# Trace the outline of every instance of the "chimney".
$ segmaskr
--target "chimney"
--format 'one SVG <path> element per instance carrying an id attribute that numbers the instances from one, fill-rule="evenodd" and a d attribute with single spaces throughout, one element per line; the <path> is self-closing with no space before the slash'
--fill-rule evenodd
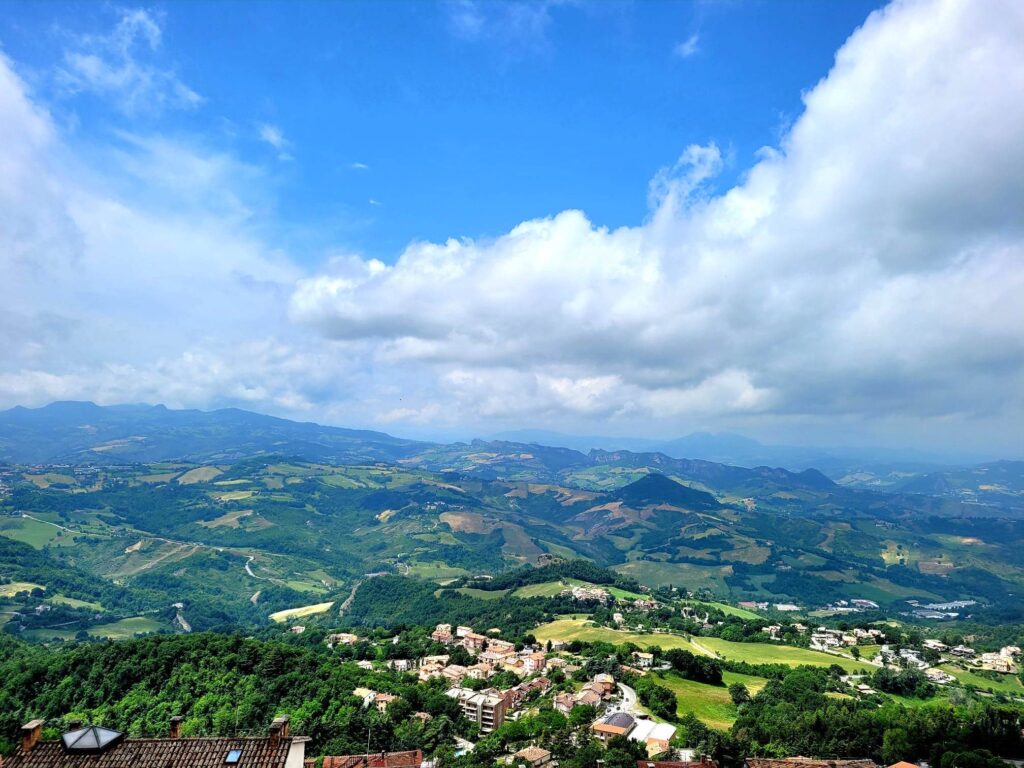
<path id="1" fill-rule="evenodd" d="M 27 753 L 31 751 L 40 738 L 44 721 L 41 719 L 36 719 L 22 726 L 21 733 L 21 749 L 22 753 Z"/>
<path id="2" fill-rule="evenodd" d="M 174 716 L 170 719 L 169 734 L 169 738 L 174 739 L 179 739 L 181 736 L 181 729 L 183 720 L 183 716 Z"/>
<path id="3" fill-rule="evenodd" d="M 272 748 L 276 748 L 280 744 L 281 740 L 289 738 L 289 716 L 285 715 L 275 718 L 270 727 L 270 739 Z"/>

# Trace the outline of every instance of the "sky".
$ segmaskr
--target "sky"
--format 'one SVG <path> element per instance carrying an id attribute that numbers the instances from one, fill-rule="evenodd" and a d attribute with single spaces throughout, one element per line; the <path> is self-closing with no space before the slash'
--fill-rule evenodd
<path id="1" fill-rule="evenodd" d="M 0 408 L 69 399 L 206 408 L 236 406 L 283 416 L 422 437 L 463 437 L 531 427 L 586 434 L 671 438 L 697 430 L 728 430 L 782 443 L 922 448 L 1024 458 L 1024 7 L 1013 0 L 915 0 L 908 2 L 651 2 L 223 3 L 105 4 L 1 1 L 0 6 Z"/>

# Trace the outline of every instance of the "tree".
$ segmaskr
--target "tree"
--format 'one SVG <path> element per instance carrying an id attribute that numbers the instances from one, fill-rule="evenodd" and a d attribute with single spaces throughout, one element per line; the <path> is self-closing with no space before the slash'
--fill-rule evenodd
<path id="1" fill-rule="evenodd" d="M 728 690 L 731 699 L 734 705 L 738 707 L 751 701 L 751 696 L 744 683 L 736 682 L 729 685 Z"/>
<path id="2" fill-rule="evenodd" d="M 883 735 L 882 752 L 883 759 L 888 765 L 912 758 L 910 737 L 904 728 L 890 728 L 885 731 Z"/>

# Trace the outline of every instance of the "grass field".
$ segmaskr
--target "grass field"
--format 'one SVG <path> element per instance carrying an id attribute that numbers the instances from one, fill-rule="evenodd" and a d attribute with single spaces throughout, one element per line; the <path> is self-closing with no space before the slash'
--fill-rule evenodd
<path id="1" fill-rule="evenodd" d="M 1000 675 L 999 680 L 993 680 L 953 665 L 945 664 L 938 668 L 952 675 L 963 685 L 976 687 L 981 690 L 999 692 L 1017 696 L 1024 696 L 1024 687 L 1016 675 Z"/>
<path id="2" fill-rule="evenodd" d="M 603 641 L 618 644 L 632 642 L 642 647 L 658 646 L 663 649 L 682 648 L 702 655 L 718 655 L 726 659 L 754 663 L 778 663 L 792 666 L 807 665 L 827 667 L 837 663 L 849 672 L 873 671 L 875 667 L 851 658 L 835 656 L 807 649 L 768 643 L 737 643 L 710 637 L 698 637 L 691 640 L 676 634 L 644 634 L 617 630 L 589 625 L 584 621 L 564 619 L 554 621 L 537 628 L 534 633 L 538 640 L 544 642 L 550 639 L 593 641 Z"/>
<path id="3" fill-rule="evenodd" d="M 490 591 L 466 587 L 462 587 L 455 590 L 461 594 L 478 599 L 487 600 L 495 600 L 499 599 L 507 594 L 507 590 L 500 590 Z"/>
<path id="4" fill-rule="evenodd" d="M 849 657 L 842 657 L 803 648 L 777 644 L 732 642 L 712 637 L 700 637 L 694 639 L 694 645 L 710 650 L 726 659 L 754 663 L 778 663 L 793 666 L 806 665 L 827 667 L 837 663 L 849 672 L 874 671 L 876 667 Z"/>
<path id="5" fill-rule="evenodd" d="M 39 550 L 48 544 L 72 543 L 74 537 L 56 526 L 28 518 L 15 518 L 0 522 L 0 535 L 28 544 Z"/>
<path id="6" fill-rule="evenodd" d="M 194 468 L 186 472 L 177 478 L 177 483 L 185 485 L 207 482 L 222 474 L 222 470 L 215 467 L 205 466 Z"/>
<path id="7" fill-rule="evenodd" d="M 645 595 L 640 594 L 615 587 L 595 584 L 575 579 L 566 579 L 559 581 L 552 581 L 520 587 L 513 592 L 512 596 L 517 598 L 548 597 L 556 596 L 566 589 L 573 586 L 583 586 L 604 589 L 617 599 L 644 599 Z"/>
<path id="8" fill-rule="evenodd" d="M 269 618 L 275 622 L 283 622 L 293 618 L 297 618 L 326 612 L 333 606 L 334 602 L 333 601 L 279 611 L 271 614 Z"/>
<path id="9" fill-rule="evenodd" d="M 705 602 L 693 600 L 686 600 L 683 604 L 697 607 L 704 606 L 715 608 L 726 614 L 750 620 L 754 620 L 764 618 L 761 615 L 749 610 L 719 602 Z"/>
<path id="10" fill-rule="evenodd" d="M 168 629 L 165 625 L 153 618 L 140 616 L 128 618 L 89 628 L 88 633 L 92 637 L 116 640 L 127 639 L 141 633 L 150 633 Z M 61 629 L 35 629 L 24 631 L 23 638 L 34 641 L 71 640 L 75 639 L 76 631 Z"/>
<path id="11" fill-rule="evenodd" d="M 106 611 L 100 603 L 86 601 L 57 594 L 47 597 L 46 602 L 53 604 L 65 605 L 70 607 L 87 609 L 99 612 Z"/>
<path id="12" fill-rule="evenodd" d="M 409 564 L 409 575 L 429 580 L 442 579 L 451 579 L 470 574 L 467 570 L 457 567 L 447 565 L 442 562 L 425 563 L 419 562 Z"/>
<path id="13" fill-rule="evenodd" d="M 0 584 L 0 597 L 12 597 L 20 592 L 31 591 L 36 588 L 40 588 L 45 590 L 45 586 L 29 582 L 13 582 L 8 584 Z"/>
<path id="14" fill-rule="evenodd" d="M 42 474 L 24 474 L 24 478 L 41 489 L 45 489 L 54 484 L 71 485 L 77 485 L 76 481 L 72 476 L 55 473 L 44 473 Z"/>
<path id="15" fill-rule="evenodd" d="M 744 684 L 753 696 L 768 682 L 763 678 L 726 672 L 722 675 L 726 686 L 714 686 L 684 679 L 674 674 L 667 675 L 658 683 L 669 688 L 676 694 L 678 702 L 677 712 L 681 716 L 691 712 L 710 727 L 721 730 L 728 729 L 735 721 L 737 712 L 728 693 L 727 686 L 737 682 Z"/>
<path id="16" fill-rule="evenodd" d="M 119 621 L 92 627 L 89 631 L 90 635 L 112 639 L 126 639 L 140 633 L 156 632 L 167 627 L 155 619 L 147 617 L 131 617 Z"/>
<path id="17" fill-rule="evenodd" d="M 603 641 L 618 644 L 630 642 L 642 647 L 657 645 L 663 649 L 680 648 L 699 654 L 700 650 L 684 637 L 672 634 L 646 634 L 616 630 L 590 625 L 587 621 L 580 619 L 560 619 L 538 627 L 534 632 L 535 637 L 542 642 L 552 639 L 570 640 L 579 640 L 588 642 Z"/>

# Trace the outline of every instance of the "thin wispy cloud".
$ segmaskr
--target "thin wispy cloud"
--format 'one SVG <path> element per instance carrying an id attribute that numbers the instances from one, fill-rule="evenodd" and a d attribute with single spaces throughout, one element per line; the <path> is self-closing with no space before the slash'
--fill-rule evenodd
<path id="1" fill-rule="evenodd" d="M 551 9 L 564 4 L 563 0 L 537 0 L 533 2 L 519 2 L 515 0 L 451 0 L 443 5 L 449 30 L 453 36 L 464 41 L 488 43 L 497 47 L 507 54 L 542 49 L 549 45 L 548 34 L 552 22 Z"/>
<path id="2" fill-rule="evenodd" d="M 285 137 L 282 129 L 278 126 L 268 123 L 261 123 L 258 127 L 259 136 L 262 141 L 277 150 L 279 160 L 288 160 L 292 159 L 291 150 L 291 144 Z"/>
<path id="3" fill-rule="evenodd" d="M 700 49 L 699 45 L 700 41 L 699 34 L 695 33 L 674 46 L 672 52 L 675 57 L 683 59 L 689 58 L 697 54 Z"/>
<path id="4" fill-rule="evenodd" d="M 192 109 L 203 103 L 203 98 L 181 80 L 173 66 L 161 65 L 156 59 L 162 45 L 162 31 L 159 15 L 137 8 L 120 11 L 119 19 L 109 33 L 101 35 L 72 35 L 57 72 L 57 83 L 65 94 L 91 93 L 109 99 L 124 115 L 158 114 L 166 109 Z"/>
<path id="5" fill-rule="evenodd" d="M 369 170 L 370 166 L 367 164 L 360 162 L 352 162 L 349 167 L 353 170 Z"/>

